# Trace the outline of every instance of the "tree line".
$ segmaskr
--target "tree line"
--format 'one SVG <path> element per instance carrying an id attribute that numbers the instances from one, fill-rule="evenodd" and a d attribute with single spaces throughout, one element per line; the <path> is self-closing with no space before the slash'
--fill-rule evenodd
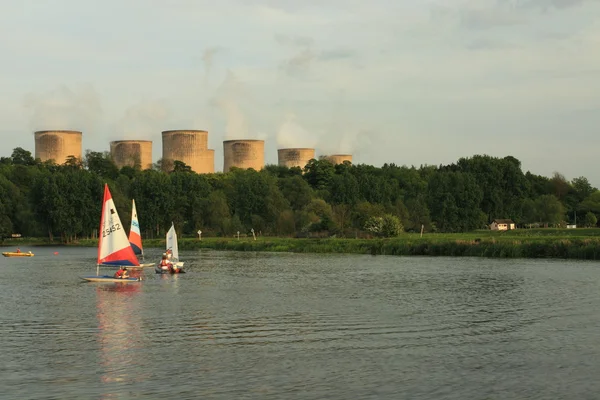
<path id="1" fill-rule="evenodd" d="M 521 226 L 556 226 L 576 222 L 580 226 L 596 226 L 600 207 L 600 193 L 584 176 L 567 181 L 560 173 L 546 177 L 522 171 L 520 161 L 511 156 L 500 158 L 484 155 L 462 158 L 450 165 L 410 167 L 387 164 L 380 167 L 347 163 L 334 165 L 325 160 L 310 160 L 303 169 L 268 165 L 262 171 L 235 169 L 227 173 L 197 174 L 181 161 L 159 162 L 148 170 L 128 166 L 118 169 L 108 153 L 87 151 L 82 161 L 72 157 L 63 165 L 34 159 L 29 151 L 16 147 L 10 157 L 0 157 L 0 237 L 10 237 L 13 232 L 29 237 L 48 237 L 66 242 L 95 236 L 98 230 L 104 182 L 108 183 L 123 223 L 128 226 L 131 216 L 131 199 L 135 199 L 142 232 L 145 238 L 162 237 L 173 221 L 182 235 L 195 235 L 199 229 L 204 235 L 223 236 L 248 233 L 251 229 L 263 235 L 294 236 L 392 237 L 405 231 L 460 232 L 486 228 L 495 219 L 511 219 Z"/>

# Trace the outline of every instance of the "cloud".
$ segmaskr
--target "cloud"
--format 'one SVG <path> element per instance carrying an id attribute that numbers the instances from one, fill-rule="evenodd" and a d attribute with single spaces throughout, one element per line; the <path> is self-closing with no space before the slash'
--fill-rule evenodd
<path id="1" fill-rule="evenodd" d="M 340 48 L 336 49 L 321 51 L 318 56 L 318 59 L 324 61 L 344 60 L 351 59 L 356 57 L 356 52 L 352 50 L 348 49 Z"/>
<path id="2" fill-rule="evenodd" d="M 225 115 L 225 129 L 224 136 L 226 140 L 235 139 L 244 139 L 250 138 L 250 132 L 247 119 L 240 105 L 245 95 L 243 84 L 232 71 L 228 71 L 224 80 L 217 90 L 210 104 L 218 108 Z"/>
<path id="3" fill-rule="evenodd" d="M 597 2 L 597 0 L 523 0 L 516 3 L 521 8 L 534 8 L 539 9 L 543 11 L 547 11 L 551 9 L 564 9 L 581 6 L 587 3 Z"/>
<path id="4" fill-rule="evenodd" d="M 140 139 L 146 139 L 158 132 L 164 130 L 165 123 L 171 115 L 169 106 L 166 100 L 146 100 L 128 108 L 121 119 L 116 123 L 114 129 L 120 136 L 119 140 Z"/>
<path id="5" fill-rule="evenodd" d="M 486 38 L 478 38 L 466 44 L 467 49 L 476 51 L 481 50 L 490 50 L 507 49 L 517 47 L 515 44 L 505 41 Z"/>
<path id="6" fill-rule="evenodd" d="M 275 35 L 275 40 L 279 45 L 290 48 L 293 53 L 292 55 L 280 63 L 280 69 L 284 71 L 289 76 L 296 77 L 305 76 L 310 69 L 311 65 L 317 56 L 316 52 L 313 49 L 314 40 L 310 37 L 294 36 L 280 35 Z"/>
<path id="7" fill-rule="evenodd" d="M 202 61 L 204 65 L 205 74 L 204 81 L 204 85 L 207 86 L 210 73 L 213 66 L 214 58 L 216 54 L 220 51 L 220 47 L 211 47 L 204 50 L 202 56 Z"/>
<path id="8" fill-rule="evenodd" d="M 558 11 L 583 6 L 587 4 L 598 3 L 598 0 L 465 0 L 461 1 L 439 3 L 432 6 L 431 15 L 434 21 L 448 20 L 453 21 L 463 28 L 474 30 L 486 30 L 530 23 L 534 17 L 539 16 L 539 12 L 547 14 L 551 11 Z"/>
<path id="9" fill-rule="evenodd" d="M 25 96 L 23 103 L 24 107 L 30 111 L 30 128 L 34 130 L 71 130 L 94 131 L 102 115 L 102 109 L 99 96 L 91 84 L 78 85 L 72 88 L 63 84 L 54 89 L 40 93 L 30 93 Z"/>
<path id="10" fill-rule="evenodd" d="M 485 2 L 480 6 L 466 7 L 459 11 L 459 15 L 460 25 L 468 29 L 483 30 L 498 27 L 512 26 L 524 23 L 527 21 L 526 17 L 522 14 L 516 13 L 509 7 L 504 6 L 486 7 Z"/>
<path id="11" fill-rule="evenodd" d="M 372 140 L 376 135 L 376 131 L 369 129 L 357 129 L 349 132 L 345 132 L 340 141 L 338 151 L 343 154 L 351 154 L 354 156 L 366 156 L 370 153 L 374 144 Z"/>
<path id="12" fill-rule="evenodd" d="M 280 148 L 309 147 L 315 147 L 318 142 L 318 136 L 313 132 L 304 128 L 298 121 L 296 114 L 291 112 L 287 112 L 281 125 L 278 130 L 276 137 L 277 143 Z"/>
<path id="13" fill-rule="evenodd" d="M 458 157 L 481 152 L 521 149 L 524 166 L 536 141 L 547 143 L 554 155 L 559 133 L 584 132 L 589 135 L 590 148 L 596 145 L 592 112 L 567 120 L 574 110 L 598 109 L 599 53 L 598 1 L 532 0 L 390 0 L 358 1 L 226 0 L 219 2 L 180 0 L 144 8 L 142 0 L 123 1 L 107 0 L 92 12 L 80 2 L 65 0 L 57 4 L 35 3 L 35 12 L 17 5 L 5 5 L 0 20 L 11 31 L 10 40 L 0 40 L 0 53 L 4 54 L 6 74 L 0 75 L 0 120 L 15 133 L 7 146 L 32 145 L 17 134 L 33 124 L 38 129 L 96 129 L 102 111 L 112 133 L 152 129 L 157 141 L 162 129 L 208 128 L 217 153 L 219 140 L 272 135 L 266 143 L 266 162 L 276 161 L 276 152 L 267 149 L 277 141 L 300 147 L 310 146 L 317 136 L 316 153 L 354 152 L 356 162 L 411 164 L 453 162 Z M 104 101 L 102 110 L 72 82 L 91 80 Z M 85 135 L 86 147 L 97 149 L 106 147 L 106 137 Z M 593 158 L 567 159 L 574 169 L 584 171 Z M 342 87 L 346 93 L 343 108 L 333 94 Z M 111 35 L 102 35 L 107 20 L 111 20 Z M 540 171 L 543 161 L 528 164 Z M 19 101 L 29 91 L 24 109 Z M 161 104 L 168 109 L 168 117 L 161 113 Z M 549 156 L 545 167 L 558 161 Z M 68 85 L 45 93 L 62 82 Z M 543 126 L 552 117 L 552 126 Z M 508 138 L 498 145 L 498 137 Z M 433 2 L 443 5 L 429 8 Z"/>
<path id="14" fill-rule="evenodd" d="M 274 36 L 276 42 L 281 45 L 284 46 L 299 47 L 303 48 L 312 46 L 314 43 L 313 39 L 309 37 L 299 36 L 293 36 L 278 34 Z"/>
<path id="15" fill-rule="evenodd" d="M 316 56 L 316 54 L 310 49 L 304 49 L 295 54 L 281 63 L 280 68 L 285 71 L 287 75 L 292 76 L 298 76 L 305 75 L 309 70 L 312 63 Z"/>

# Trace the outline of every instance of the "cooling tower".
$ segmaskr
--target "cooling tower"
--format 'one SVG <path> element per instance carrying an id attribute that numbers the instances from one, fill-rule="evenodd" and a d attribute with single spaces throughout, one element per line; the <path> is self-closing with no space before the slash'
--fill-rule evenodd
<path id="1" fill-rule="evenodd" d="M 278 166 L 284 166 L 290 168 L 295 167 L 299 167 L 303 169 L 308 163 L 310 160 L 315 158 L 315 150 L 311 148 L 288 148 L 286 149 L 278 149 Z"/>
<path id="2" fill-rule="evenodd" d="M 207 149 L 208 143 L 208 132 L 200 130 L 172 130 L 162 132 L 163 156 L 163 162 L 167 163 L 175 161 L 181 161 L 190 166 L 193 171 L 197 173 L 214 173 L 214 150 Z"/>
<path id="3" fill-rule="evenodd" d="M 214 154 L 215 150 L 208 149 L 203 151 L 198 154 L 197 159 L 198 171 L 194 170 L 199 173 L 214 173 Z"/>
<path id="4" fill-rule="evenodd" d="M 333 164 L 342 164 L 346 161 L 348 161 L 352 164 L 352 155 L 346 154 L 335 154 L 333 155 L 329 155 L 321 156 L 320 159 L 323 160 L 327 160 Z"/>
<path id="5" fill-rule="evenodd" d="M 228 140 L 223 142 L 224 150 L 224 165 L 223 172 L 228 172 L 233 167 L 241 168 L 245 169 L 252 168 L 258 171 L 264 167 L 264 140 Z"/>
<path id="6" fill-rule="evenodd" d="M 78 131 L 62 130 L 47 130 L 45 131 L 38 131 L 34 133 L 35 141 L 35 158 L 38 158 L 42 161 L 54 160 L 55 164 L 64 164 L 69 156 L 73 156 L 80 160 L 82 157 L 82 132 Z"/>
<path id="7" fill-rule="evenodd" d="M 110 150 L 113 161 L 119 169 L 125 166 L 129 166 L 134 167 L 138 164 L 143 169 L 152 169 L 152 141 L 142 140 L 121 140 L 110 142 Z"/>

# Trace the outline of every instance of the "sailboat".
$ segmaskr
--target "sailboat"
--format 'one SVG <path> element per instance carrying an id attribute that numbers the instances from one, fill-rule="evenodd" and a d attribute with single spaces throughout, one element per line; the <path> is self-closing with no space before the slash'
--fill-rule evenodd
<path id="1" fill-rule="evenodd" d="M 114 278 L 113 275 L 99 275 L 99 269 L 100 265 L 113 266 L 139 267 L 139 262 L 130 244 L 118 214 L 113 200 L 107 184 L 105 184 L 104 191 L 104 195 L 100 226 L 98 247 L 97 268 L 96 275 L 82 277 L 82 279 L 92 282 L 128 282 L 141 280 L 141 278 Z"/>
<path id="2" fill-rule="evenodd" d="M 129 234 L 129 242 L 133 250 L 135 255 L 141 255 L 142 259 L 144 257 L 142 244 L 141 233 L 136 209 L 135 200 L 132 200 L 132 207 L 131 224 Z M 141 267 L 149 267 L 155 265 L 155 263 L 144 263 L 139 265 Z"/>
<path id="3" fill-rule="evenodd" d="M 186 273 L 183 269 L 184 262 L 180 261 L 179 260 L 177 235 L 173 223 L 166 235 L 166 254 L 169 260 L 176 269 L 164 269 L 158 264 L 155 269 L 156 273 Z"/>

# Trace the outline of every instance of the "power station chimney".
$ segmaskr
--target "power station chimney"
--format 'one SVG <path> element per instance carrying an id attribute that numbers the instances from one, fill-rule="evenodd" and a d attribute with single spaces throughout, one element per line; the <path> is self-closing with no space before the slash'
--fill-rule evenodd
<path id="1" fill-rule="evenodd" d="M 252 168 L 259 172 L 264 166 L 264 140 L 228 140 L 223 142 L 224 150 L 224 163 L 223 172 L 228 172 L 233 167 L 245 169 Z"/>
<path id="2" fill-rule="evenodd" d="M 278 149 L 278 166 L 285 166 L 289 168 L 295 167 L 299 167 L 302 169 L 307 165 L 310 160 L 315 158 L 315 149 L 309 148 L 288 148 L 284 149 Z"/>
<path id="3" fill-rule="evenodd" d="M 52 160 L 57 164 L 64 164 L 68 157 L 72 156 L 80 160 L 82 159 L 82 132 L 78 131 L 64 130 L 45 130 L 34 132 L 35 142 L 35 158 L 39 158 L 42 162 Z"/>
<path id="4" fill-rule="evenodd" d="M 208 149 L 208 132 L 201 130 L 171 130 L 162 132 L 163 156 L 163 163 L 167 163 L 177 161 L 181 161 L 190 166 L 193 171 L 197 173 L 214 173 L 214 150 Z"/>
<path id="5" fill-rule="evenodd" d="M 343 161 L 348 161 L 352 164 L 352 155 L 346 154 L 336 154 L 332 155 L 328 155 L 320 156 L 319 159 L 328 161 L 335 165 L 338 164 L 342 164 L 345 162 Z"/>
<path id="6" fill-rule="evenodd" d="M 134 167 L 138 164 L 141 169 L 152 169 L 152 141 L 142 140 L 121 140 L 110 142 L 110 150 L 113 161 L 119 169 L 125 166 L 129 166 Z"/>

